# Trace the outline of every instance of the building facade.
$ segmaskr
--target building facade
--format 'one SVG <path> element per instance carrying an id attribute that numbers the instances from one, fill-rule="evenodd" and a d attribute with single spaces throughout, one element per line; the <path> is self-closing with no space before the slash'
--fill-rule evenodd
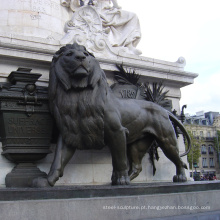
<path id="1" fill-rule="evenodd" d="M 217 136 L 217 130 L 220 130 L 220 126 L 218 122 L 220 118 L 219 116 L 220 116 L 218 112 L 206 112 L 208 113 L 201 112 L 197 112 L 195 116 L 192 116 L 186 115 L 185 121 L 185 125 L 187 129 L 187 130 L 191 131 L 194 138 L 198 140 L 200 144 L 201 156 L 197 165 L 196 172 L 201 176 L 211 176 L 215 175 L 220 178 L 219 165 L 219 152 L 218 148 L 215 148 L 215 139 Z M 195 169 L 192 165 L 192 169 L 190 172 L 191 176 L 193 171 L 195 173 Z"/>

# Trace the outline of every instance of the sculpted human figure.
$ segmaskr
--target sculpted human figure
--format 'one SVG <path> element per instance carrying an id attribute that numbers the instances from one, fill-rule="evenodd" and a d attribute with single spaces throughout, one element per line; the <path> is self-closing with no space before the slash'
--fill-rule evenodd
<path id="1" fill-rule="evenodd" d="M 135 48 L 139 42 L 141 37 L 140 24 L 138 18 L 134 13 L 121 10 L 121 8 L 118 4 L 117 0 L 99 0 L 95 1 L 87 0 L 82 1 L 76 0 L 61 0 L 61 4 L 66 7 L 70 7 L 73 12 L 78 8 L 83 5 L 93 5 L 99 14 L 101 18 L 102 22 L 102 26 L 105 31 L 108 35 L 108 39 L 112 47 L 120 47 L 127 48 L 128 52 L 133 54 L 140 55 L 141 51 Z"/>

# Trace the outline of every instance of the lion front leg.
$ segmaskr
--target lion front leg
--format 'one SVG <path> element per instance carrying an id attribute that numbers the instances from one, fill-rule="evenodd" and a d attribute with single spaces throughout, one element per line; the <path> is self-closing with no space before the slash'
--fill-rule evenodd
<path id="1" fill-rule="evenodd" d="M 36 187 L 41 187 L 54 186 L 59 177 L 62 177 L 63 175 L 64 168 L 69 161 L 72 157 L 75 152 L 75 150 L 77 149 L 68 147 L 64 142 L 61 135 L 59 135 L 59 136 L 55 152 L 55 156 L 48 175 L 47 178 L 38 178 L 33 181 L 33 186 Z"/>
<path id="2" fill-rule="evenodd" d="M 66 165 L 72 157 L 74 154 L 76 150 L 76 148 L 70 147 L 67 146 L 63 140 L 62 136 L 60 134 L 59 136 L 57 145 L 54 159 L 47 178 L 48 181 L 51 186 L 55 186 L 54 185 L 59 178 L 63 176 L 63 172 Z"/>
<path id="3" fill-rule="evenodd" d="M 126 138 L 125 131 L 119 131 L 111 137 L 112 140 L 108 142 L 108 147 L 109 145 L 112 157 L 112 159 L 113 171 L 111 181 L 112 179 L 112 185 L 126 185 L 130 184 L 130 179 L 128 175 L 127 156 L 126 147 L 127 149 L 126 142 Z"/>
<path id="4" fill-rule="evenodd" d="M 128 174 L 127 163 L 126 159 L 121 159 L 121 161 L 118 160 L 118 157 L 124 158 L 124 152 L 122 153 L 123 152 L 119 150 L 117 151 L 113 149 L 111 149 L 112 154 L 112 158 L 113 170 L 111 179 L 112 183 L 112 185 L 129 185 L 130 183 L 130 178 Z"/>
<path id="5" fill-rule="evenodd" d="M 130 184 L 130 179 L 128 175 L 127 155 L 126 134 L 126 129 L 119 125 L 120 124 L 110 123 L 106 123 L 105 128 L 105 135 L 106 143 L 110 149 L 112 157 L 112 159 L 113 171 L 111 181 L 112 179 L 112 185 L 126 185 Z"/>

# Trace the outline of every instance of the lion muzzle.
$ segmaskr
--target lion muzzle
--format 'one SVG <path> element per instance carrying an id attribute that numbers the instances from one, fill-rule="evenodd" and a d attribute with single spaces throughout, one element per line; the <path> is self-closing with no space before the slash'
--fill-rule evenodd
<path id="1" fill-rule="evenodd" d="M 78 78 L 78 79 L 86 77 L 89 75 L 89 71 L 86 69 L 88 68 L 86 68 L 82 65 L 80 65 L 71 75 L 71 77 Z"/>

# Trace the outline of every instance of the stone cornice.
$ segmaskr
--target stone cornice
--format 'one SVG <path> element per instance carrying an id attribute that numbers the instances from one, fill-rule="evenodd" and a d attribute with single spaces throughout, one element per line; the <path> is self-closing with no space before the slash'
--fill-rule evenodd
<path id="1" fill-rule="evenodd" d="M 179 74 L 180 75 L 184 77 L 189 77 L 193 79 L 197 77 L 198 75 L 199 74 L 184 71 L 182 70 L 174 70 L 169 68 L 169 67 L 165 69 L 165 68 L 158 67 L 145 65 L 143 64 L 145 63 L 141 64 L 143 65 L 134 63 L 127 61 L 129 62 L 124 61 L 126 62 L 116 60 L 116 61 L 111 60 L 102 58 L 96 58 L 102 63 L 106 63 L 112 65 L 114 70 L 118 70 L 117 69 L 115 66 L 115 64 L 122 64 L 126 67 L 137 69 L 141 69 L 156 72 L 167 73 L 175 75 Z"/>
<path id="2" fill-rule="evenodd" d="M 198 74 L 194 73 L 183 71 L 185 64 L 178 61 L 176 62 L 169 62 L 140 56 L 128 55 L 127 57 L 118 55 L 117 57 L 105 58 L 97 56 L 102 68 L 106 71 L 113 71 L 117 70 L 115 64 L 123 64 L 125 68 L 135 69 L 136 73 L 140 74 L 143 77 L 147 77 L 149 81 L 157 79 L 165 81 L 172 84 L 175 83 L 179 88 L 193 83 Z M 22 41 L 17 42 L 13 42 L 13 40 L 7 42 L 6 38 L 0 38 L 0 56 L 9 57 L 13 59 L 17 58 L 28 60 L 31 62 L 39 62 L 39 64 L 44 64 L 49 66 L 51 62 L 53 54 L 58 50 L 60 46 L 53 44 L 42 44 L 41 42 L 33 43 L 30 47 L 27 42 Z M 24 45 L 20 44 L 23 42 Z"/>

